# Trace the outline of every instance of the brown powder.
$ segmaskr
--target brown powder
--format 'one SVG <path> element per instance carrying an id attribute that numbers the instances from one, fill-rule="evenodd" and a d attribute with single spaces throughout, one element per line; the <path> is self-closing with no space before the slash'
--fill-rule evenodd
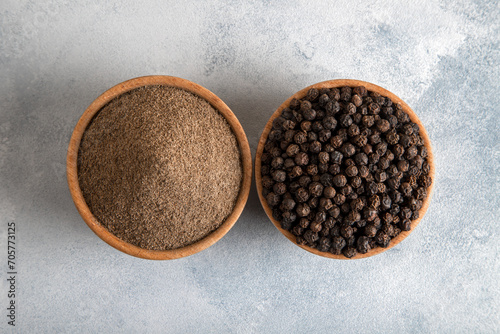
<path id="1" fill-rule="evenodd" d="M 133 90 L 114 99 L 99 111 L 83 134 L 78 157 L 78 178 L 83 195 L 91 211 L 100 223 L 120 239 L 145 249 L 164 250 L 179 248 L 193 243 L 203 238 L 219 227 L 233 210 L 241 186 L 242 170 L 239 148 L 235 136 L 225 118 L 204 99 L 181 89 L 164 86 L 146 86 Z"/>

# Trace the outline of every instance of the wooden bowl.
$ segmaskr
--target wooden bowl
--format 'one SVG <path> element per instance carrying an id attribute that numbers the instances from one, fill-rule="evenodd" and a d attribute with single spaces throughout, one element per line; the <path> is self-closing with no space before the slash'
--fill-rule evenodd
<path id="1" fill-rule="evenodd" d="M 387 248 L 377 247 L 364 254 L 359 253 L 351 259 L 359 259 L 369 257 L 383 252 L 397 245 L 409 235 L 416 227 L 423 217 L 430 203 L 434 182 L 435 169 L 430 140 L 428 135 L 422 123 L 414 112 L 405 102 L 395 95 L 387 90 L 374 84 L 358 80 L 344 79 L 338 79 L 317 83 L 303 89 L 288 98 L 274 113 L 270 118 L 263 131 L 258 144 L 255 160 L 255 175 L 257 192 L 261 203 L 268 217 L 280 232 L 296 245 L 314 254 L 333 259 L 349 259 L 342 255 L 337 255 L 327 252 L 321 252 L 316 249 L 303 245 L 298 245 L 295 241 L 295 236 L 287 230 L 282 229 L 279 222 L 273 218 L 271 209 L 262 194 L 261 158 L 268 135 L 272 127 L 273 120 L 280 115 L 283 109 L 288 106 L 290 102 L 293 98 L 300 99 L 305 97 L 309 89 L 314 88 L 339 88 L 345 86 L 355 87 L 356 86 L 364 86 L 367 90 L 379 93 L 383 96 L 388 97 L 395 103 L 400 103 L 405 111 L 410 117 L 411 121 L 419 125 L 420 129 L 420 136 L 424 139 L 424 144 L 428 151 L 428 155 L 427 160 L 430 166 L 430 170 L 429 175 L 433 181 L 431 185 L 427 190 L 427 197 L 424 201 L 422 207 L 419 211 L 419 218 L 412 221 L 411 230 L 407 231 L 403 231 L 396 237 L 392 239 L 390 244 Z"/>
<path id="2" fill-rule="evenodd" d="M 227 105 L 214 94 L 205 88 L 188 80 L 170 76 L 146 76 L 129 80 L 112 87 L 97 98 L 85 111 L 74 129 L 69 145 L 67 156 L 67 178 L 72 198 L 80 214 L 89 227 L 104 241 L 115 248 L 123 252 L 137 257 L 156 260 L 175 259 L 191 255 L 201 251 L 212 245 L 224 236 L 232 227 L 239 217 L 247 201 L 251 184 L 252 162 L 251 153 L 247 138 L 241 125 L 236 117 Z M 103 106 L 116 97 L 126 92 L 139 87 L 149 85 L 162 85 L 180 88 L 198 95 L 206 100 L 225 117 L 235 134 L 240 150 L 242 166 L 242 182 L 235 206 L 232 212 L 220 227 L 204 238 L 195 243 L 188 246 L 172 250 L 158 251 L 143 249 L 119 239 L 98 222 L 85 202 L 78 180 L 77 169 L 77 159 L 82 136 L 93 117 L 98 113 Z"/>

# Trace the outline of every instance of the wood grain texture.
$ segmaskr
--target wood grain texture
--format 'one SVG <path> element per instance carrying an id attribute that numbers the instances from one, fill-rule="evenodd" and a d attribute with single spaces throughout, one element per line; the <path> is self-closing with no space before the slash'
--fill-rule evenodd
<path id="1" fill-rule="evenodd" d="M 428 151 L 428 162 L 430 166 L 430 170 L 429 175 L 433 181 L 431 185 L 427 190 L 427 197 L 424 201 L 422 207 L 419 211 L 419 218 L 413 221 L 409 231 L 403 231 L 396 237 L 392 239 L 390 245 L 386 248 L 378 247 L 369 251 L 365 254 L 358 254 L 354 257 L 351 260 L 360 259 L 379 254 L 395 246 L 405 239 L 417 226 L 424 216 L 429 206 L 432 196 L 435 178 L 435 167 L 431 143 L 427 131 L 420 120 L 412 109 L 402 100 L 394 94 L 387 90 L 374 84 L 358 80 L 346 79 L 338 79 L 321 82 L 314 84 L 301 90 L 290 97 L 278 108 L 270 118 L 265 127 L 260 138 L 257 149 L 255 159 L 255 176 L 257 192 L 261 203 L 268 217 L 280 232 L 296 245 L 314 254 L 333 259 L 349 260 L 349 259 L 342 255 L 336 255 L 326 252 L 321 252 L 316 249 L 303 245 L 298 245 L 295 241 L 295 236 L 291 233 L 281 228 L 280 223 L 272 217 L 272 211 L 262 194 L 261 169 L 261 158 L 268 135 L 271 130 L 273 120 L 278 117 L 283 109 L 289 105 L 290 101 L 294 98 L 300 99 L 305 97 L 309 89 L 314 88 L 336 88 L 346 86 L 365 86 L 367 90 L 375 92 L 390 98 L 393 102 L 401 104 L 405 112 L 409 115 L 411 120 L 419 125 L 420 129 L 420 136 L 424 139 L 424 144 Z"/>
<path id="2" fill-rule="evenodd" d="M 223 237 L 232 227 L 240 216 L 247 201 L 250 189 L 252 177 L 252 161 L 250 147 L 244 131 L 237 118 L 226 104 L 214 94 L 205 88 L 193 82 L 177 77 L 157 75 L 141 77 L 129 80 L 112 87 L 97 98 L 85 111 L 78 122 L 71 137 L 67 154 L 67 179 L 71 195 L 78 211 L 89 227 L 104 241 L 115 248 L 130 255 L 146 259 L 161 260 L 182 258 L 199 252 L 211 246 Z M 77 171 L 77 162 L 79 147 L 83 134 L 93 117 L 103 106 L 116 97 L 126 92 L 139 87 L 149 85 L 162 85 L 180 88 L 193 93 L 205 99 L 226 118 L 236 137 L 240 151 L 242 166 L 242 182 L 235 206 L 232 212 L 219 228 L 204 238 L 191 245 L 173 250 L 155 251 L 143 249 L 119 239 L 99 223 L 88 207 L 85 201 L 79 185 Z"/>

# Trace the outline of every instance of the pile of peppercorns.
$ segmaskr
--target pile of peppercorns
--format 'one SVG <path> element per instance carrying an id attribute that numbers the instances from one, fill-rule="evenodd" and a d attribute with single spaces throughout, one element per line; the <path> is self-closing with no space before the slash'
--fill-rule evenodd
<path id="1" fill-rule="evenodd" d="M 262 194 L 282 228 L 296 236 L 296 243 L 350 258 L 360 253 L 364 254 L 376 247 L 388 247 L 392 239 L 404 231 L 410 230 L 412 221 L 417 219 L 432 180 L 429 174 L 430 166 L 427 160 L 427 150 L 419 133 L 419 126 L 411 121 L 400 105 L 387 98 L 360 86 L 353 87 L 310 89 L 304 99 L 292 99 L 290 103 L 273 122 L 261 158 Z"/>

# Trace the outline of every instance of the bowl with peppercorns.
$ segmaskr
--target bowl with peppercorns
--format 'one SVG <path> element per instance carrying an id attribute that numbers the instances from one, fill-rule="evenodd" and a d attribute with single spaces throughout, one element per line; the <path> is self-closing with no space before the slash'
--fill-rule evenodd
<path id="1" fill-rule="evenodd" d="M 359 80 L 340 79 L 321 82 L 305 88 L 294 94 L 281 105 L 270 118 L 264 129 L 259 142 L 255 159 L 255 175 L 258 194 L 265 212 L 279 231 L 295 244 L 314 254 L 335 259 L 358 259 L 376 255 L 398 244 L 414 230 L 423 217 L 429 205 L 432 193 L 435 168 L 429 136 L 418 117 L 404 101 L 384 88 Z"/>

